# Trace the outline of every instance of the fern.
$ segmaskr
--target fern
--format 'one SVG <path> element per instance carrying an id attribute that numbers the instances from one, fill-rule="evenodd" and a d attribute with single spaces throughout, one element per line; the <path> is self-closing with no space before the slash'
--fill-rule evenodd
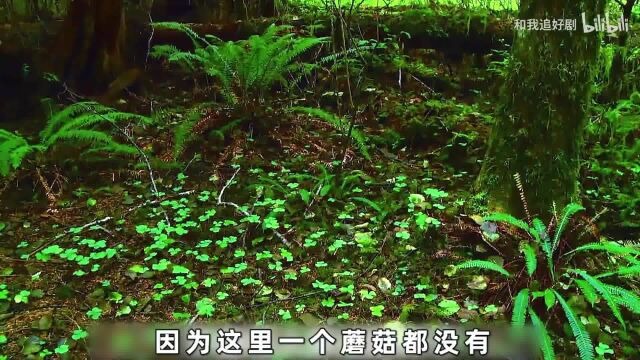
<path id="1" fill-rule="evenodd" d="M 542 249 L 545 254 L 548 261 L 549 267 L 551 270 L 553 267 L 552 259 L 553 255 L 553 251 L 550 238 L 547 229 L 544 224 L 539 218 L 535 218 L 532 223 L 533 225 L 533 230 L 538 236 L 537 238 L 542 247 Z"/>
<path id="2" fill-rule="evenodd" d="M 526 320 L 527 310 L 529 306 L 529 290 L 526 288 L 520 291 L 515 297 L 513 310 L 512 317 L 511 321 L 513 326 L 519 327 L 523 327 Z"/>
<path id="3" fill-rule="evenodd" d="M 555 360 L 555 353 L 553 347 L 553 343 L 548 333 L 545 325 L 540 319 L 534 311 L 532 307 L 529 307 L 529 314 L 531 318 L 533 326 L 537 333 L 539 339 L 540 345 L 543 355 L 544 360 Z"/>
<path id="4" fill-rule="evenodd" d="M 578 287 L 582 292 L 586 300 L 592 305 L 594 305 L 597 298 L 597 293 L 593 286 L 592 286 L 585 280 L 576 279 L 575 281 L 578 286 Z"/>
<path id="5" fill-rule="evenodd" d="M 533 228 L 539 235 L 542 239 L 548 238 L 549 235 L 545 226 L 541 219 L 537 218 L 534 218 L 532 222 Z"/>
<path id="6" fill-rule="evenodd" d="M 603 273 L 596 276 L 594 277 L 599 279 L 601 278 L 613 276 L 621 276 L 623 277 L 628 276 L 632 276 L 640 274 L 640 265 L 633 265 L 629 266 L 621 267 L 612 272 Z"/>
<path id="7" fill-rule="evenodd" d="M 326 42 L 328 38 L 318 38 L 314 37 L 300 38 L 291 32 L 291 27 L 271 25 L 262 35 L 255 35 L 246 40 L 235 42 L 223 42 L 212 36 L 201 37 L 186 25 L 172 22 L 154 24 L 155 27 L 179 31 L 188 35 L 194 44 L 194 51 L 190 52 L 182 51 L 172 46 L 162 45 L 154 47 L 152 55 L 158 58 L 165 58 L 172 62 L 181 64 L 190 71 L 200 71 L 216 79 L 220 82 L 223 97 L 230 103 L 234 105 L 239 102 L 246 106 L 249 102 L 262 98 L 276 83 L 286 87 L 290 83 L 288 78 L 292 75 L 309 71 L 314 67 L 307 63 L 296 61 L 299 57 L 311 49 Z"/>
<path id="8" fill-rule="evenodd" d="M 339 131 L 345 134 L 349 133 L 349 125 L 347 121 L 333 114 L 318 108 L 300 107 L 291 107 L 290 110 L 303 113 L 320 118 Z M 358 129 L 352 127 L 351 132 L 351 137 L 359 151 L 367 160 L 371 160 L 368 148 L 366 135 Z"/>
<path id="9" fill-rule="evenodd" d="M 184 24 L 176 22 L 157 22 L 152 24 L 153 28 L 163 29 L 174 30 L 182 32 L 186 34 L 192 41 L 194 47 L 199 48 L 210 44 L 208 40 L 204 38 L 199 35 L 189 27 Z"/>
<path id="10" fill-rule="evenodd" d="M 591 251 L 589 250 L 606 252 L 611 254 L 623 256 L 626 255 L 640 255 L 640 251 L 636 247 L 628 246 L 623 245 L 616 242 L 608 241 L 601 242 L 596 242 L 583 245 L 566 254 L 566 255 L 576 252 Z"/>
<path id="11" fill-rule="evenodd" d="M 630 291 L 621 287 L 605 284 L 606 289 L 612 294 L 617 304 L 623 306 L 631 311 L 636 314 L 640 314 L 640 296 L 635 292 Z"/>
<path id="12" fill-rule="evenodd" d="M 529 243 L 524 243 L 521 247 L 521 251 L 524 256 L 528 275 L 531 277 L 537 268 L 537 255 L 535 250 Z"/>
<path id="13" fill-rule="evenodd" d="M 38 149 L 28 144 L 27 140 L 22 136 L 0 129 L 0 176 L 6 177 L 14 170 L 19 168 L 24 158 L 33 151 Z"/>
<path id="14" fill-rule="evenodd" d="M 193 111 L 188 114 L 187 118 L 178 125 L 174 130 L 174 148 L 173 155 L 175 160 L 179 159 L 186 149 L 189 143 L 194 139 L 194 135 L 192 131 L 194 127 L 201 118 L 199 111 Z"/>
<path id="15" fill-rule="evenodd" d="M 384 210 L 375 202 L 366 198 L 362 197 L 353 197 L 352 200 L 357 201 L 367 205 L 375 210 L 379 213 L 384 215 Z"/>
<path id="16" fill-rule="evenodd" d="M 554 290 L 556 297 L 561 305 L 574 335 L 579 352 L 581 360 L 594 360 L 594 354 L 593 345 L 589 335 L 583 325 L 577 317 L 570 306 L 558 292 Z"/>
<path id="17" fill-rule="evenodd" d="M 535 230 L 530 227 L 527 223 L 509 214 L 503 213 L 495 213 L 490 215 L 483 218 L 484 221 L 488 221 L 506 223 L 515 227 L 522 229 L 537 240 L 540 241 L 540 237 Z"/>
<path id="18" fill-rule="evenodd" d="M 469 260 L 455 266 L 458 269 L 467 269 L 474 268 L 493 271 L 497 272 L 509 278 L 511 274 L 501 266 L 495 263 L 490 261 L 478 260 Z"/>
<path id="19" fill-rule="evenodd" d="M 584 271 L 580 269 L 573 269 L 568 271 L 576 274 L 580 276 L 586 281 L 595 289 L 596 289 L 604 299 L 616 318 L 620 323 L 626 331 L 626 326 L 623 319 L 620 311 L 615 300 L 614 300 L 612 295 L 607 288 L 606 284 L 593 277 Z"/>
<path id="20" fill-rule="evenodd" d="M 26 139 L 16 134 L 11 133 L 5 130 L 0 130 L 0 175 L 7 176 L 11 171 L 19 168 L 26 157 L 35 152 L 46 152 L 62 142 L 68 145 L 87 147 L 85 153 L 92 153 L 133 154 L 139 152 L 135 147 L 119 143 L 109 132 L 117 122 L 128 120 L 137 120 L 148 122 L 148 118 L 141 116 L 117 111 L 94 102 L 81 102 L 69 106 L 54 114 L 48 121 L 44 128 L 40 133 L 40 142 L 36 144 L 29 144 Z M 109 125 L 109 131 L 98 127 L 102 125 Z"/>
<path id="21" fill-rule="evenodd" d="M 577 204 L 571 203 L 565 207 L 562 217 L 556 229 L 551 250 L 554 252 L 557 248 L 561 237 L 566 227 L 570 220 L 576 213 L 585 209 L 581 206 Z"/>

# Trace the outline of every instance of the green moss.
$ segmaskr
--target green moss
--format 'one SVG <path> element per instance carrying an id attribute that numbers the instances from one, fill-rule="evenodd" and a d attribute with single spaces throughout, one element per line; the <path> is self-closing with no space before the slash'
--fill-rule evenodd
<path id="1" fill-rule="evenodd" d="M 501 102 L 497 110 L 497 120 L 489 141 L 489 148 L 479 180 L 480 189 L 488 192 L 492 207 L 523 215 L 523 209 L 519 192 L 513 179 L 515 174 L 520 174 L 528 204 L 532 213 L 545 217 L 554 203 L 561 207 L 570 202 L 577 190 L 580 151 L 583 141 L 583 131 L 586 120 L 586 112 L 591 100 L 592 85 L 597 65 L 600 41 L 597 35 L 578 32 L 552 31 L 548 32 L 533 31 L 518 33 L 501 92 Z M 522 2 L 520 18 L 579 18 L 583 11 L 590 15 L 604 11 L 604 1 L 587 4 L 581 4 L 570 0 L 556 1 L 536 1 L 528 0 Z"/>

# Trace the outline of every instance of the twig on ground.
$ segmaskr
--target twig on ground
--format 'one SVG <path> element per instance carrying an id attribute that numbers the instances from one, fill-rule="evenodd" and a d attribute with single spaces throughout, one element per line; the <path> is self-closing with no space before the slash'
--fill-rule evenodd
<path id="1" fill-rule="evenodd" d="M 230 206 L 236 209 L 240 213 L 247 217 L 251 216 L 252 214 L 244 209 L 240 206 L 232 202 L 222 200 L 224 193 L 231 184 L 239 172 L 240 172 L 241 168 L 238 168 L 233 175 L 225 184 L 219 193 L 218 198 L 217 205 L 222 206 Z M 290 243 L 283 234 L 274 229 L 273 232 L 284 244 L 288 245 Z"/>
<path id="2" fill-rule="evenodd" d="M 95 220 L 91 222 L 78 227 L 71 227 L 63 233 L 57 235 L 50 241 L 43 244 L 31 252 L 27 257 L 30 257 L 39 251 L 48 246 L 54 243 L 64 237 L 72 233 L 79 233 L 90 227 L 97 226 L 107 233 L 111 233 L 107 229 L 101 226 L 103 224 L 114 219 L 114 216 L 108 216 L 101 219 Z M 177 196 L 183 196 L 191 194 L 195 192 L 195 190 L 191 190 L 176 194 L 172 196 L 168 196 L 160 199 L 152 200 L 154 201 L 148 200 L 134 207 L 128 209 L 121 215 L 123 216 L 128 214 L 143 207 L 157 204 L 163 201 L 171 198 Z"/>

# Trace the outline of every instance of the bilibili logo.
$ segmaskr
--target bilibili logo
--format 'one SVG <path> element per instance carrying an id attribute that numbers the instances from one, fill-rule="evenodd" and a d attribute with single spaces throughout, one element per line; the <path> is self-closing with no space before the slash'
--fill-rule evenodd
<path id="1" fill-rule="evenodd" d="M 583 11 L 582 16 L 583 29 L 584 33 L 599 32 L 606 32 L 612 34 L 619 32 L 629 32 L 629 20 L 622 16 L 614 21 L 611 21 L 609 15 L 605 14 L 604 18 L 600 15 L 593 19 L 593 25 L 589 24 L 586 14 Z"/>

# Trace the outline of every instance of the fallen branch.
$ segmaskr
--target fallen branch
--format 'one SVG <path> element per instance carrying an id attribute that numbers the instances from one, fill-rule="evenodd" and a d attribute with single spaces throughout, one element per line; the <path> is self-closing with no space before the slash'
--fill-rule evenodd
<path id="1" fill-rule="evenodd" d="M 56 242 L 62 238 L 72 233 L 77 234 L 81 233 L 84 230 L 93 226 L 98 226 L 114 219 L 114 216 L 108 216 L 101 219 L 95 220 L 91 222 L 78 227 L 71 227 L 64 232 L 56 236 L 51 240 L 40 246 L 34 250 L 28 255 L 27 259 L 44 248 Z M 154 205 L 177 196 L 182 196 L 189 195 L 195 192 L 195 190 L 191 190 L 176 194 L 171 196 L 167 196 L 163 198 L 154 200 L 148 200 L 134 207 L 127 209 L 122 215 L 122 217 L 132 212 L 149 205 Z"/>
<path id="2" fill-rule="evenodd" d="M 224 193 L 231 184 L 239 172 L 240 172 L 241 168 L 238 168 L 233 175 L 225 184 L 221 190 L 218 196 L 217 205 L 222 206 L 229 206 L 234 208 L 240 213 L 247 217 L 254 215 L 238 206 L 240 205 L 231 202 L 221 200 L 224 194 Z M 276 236 L 281 240 L 283 244 L 288 245 L 289 243 L 285 236 L 281 233 L 274 229 L 273 231 Z"/>

